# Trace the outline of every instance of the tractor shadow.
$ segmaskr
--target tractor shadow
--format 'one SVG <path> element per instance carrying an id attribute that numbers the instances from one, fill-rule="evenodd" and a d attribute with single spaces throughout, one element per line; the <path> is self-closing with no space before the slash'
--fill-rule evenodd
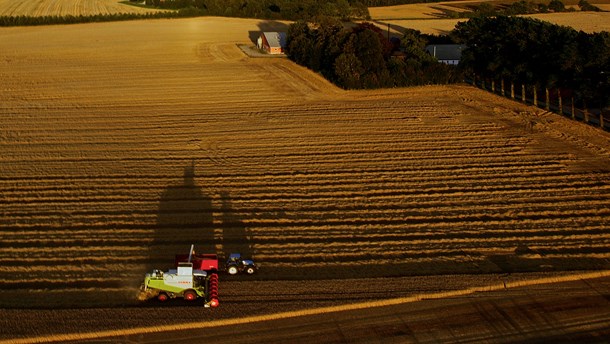
<path id="1" fill-rule="evenodd" d="M 221 214 L 220 223 L 222 230 L 222 242 L 223 253 L 222 258 L 228 258 L 229 253 L 241 253 L 242 257 L 247 258 L 251 258 L 253 253 L 251 243 L 250 236 L 248 231 L 232 206 L 229 194 L 225 192 L 220 192 L 221 202 L 220 212 Z"/>

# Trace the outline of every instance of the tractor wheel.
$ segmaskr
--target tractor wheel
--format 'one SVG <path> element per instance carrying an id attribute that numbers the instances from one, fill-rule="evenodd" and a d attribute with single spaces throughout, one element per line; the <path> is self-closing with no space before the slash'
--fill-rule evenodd
<path id="1" fill-rule="evenodd" d="M 256 270 L 253 266 L 249 266 L 247 267 L 246 267 L 244 271 L 249 275 L 255 274 Z"/>
<path id="2" fill-rule="evenodd" d="M 185 300 L 189 301 L 193 301 L 197 298 L 197 294 L 193 291 L 190 290 L 185 292 L 183 296 Z"/>
<path id="3" fill-rule="evenodd" d="M 169 298 L 169 296 L 165 293 L 160 293 L 157 297 L 158 301 L 162 302 L 166 302 Z"/>
<path id="4" fill-rule="evenodd" d="M 238 269 L 237 266 L 232 265 L 227 268 L 227 272 L 231 275 L 234 275 L 238 273 Z"/>

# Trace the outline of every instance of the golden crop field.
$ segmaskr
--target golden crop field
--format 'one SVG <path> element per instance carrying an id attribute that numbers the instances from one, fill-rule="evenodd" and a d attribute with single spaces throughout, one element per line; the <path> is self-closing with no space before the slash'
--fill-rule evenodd
<path id="1" fill-rule="evenodd" d="M 408 294 L 418 282 L 407 285 L 400 278 L 413 275 L 506 273 L 524 271 L 558 271 L 607 268 L 610 257 L 610 133 L 463 85 L 368 91 L 344 91 L 285 58 L 248 58 L 235 44 L 250 42 L 258 30 L 281 29 L 284 24 L 242 19 L 196 18 L 0 29 L 0 285 L 0 308 L 18 308 L 2 311 L 14 333 L 0 333 L 0 339 L 59 331 L 51 326 L 29 330 L 38 313 L 23 308 L 107 307 L 134 304 L 137 287 L 150 267 L 170 268 L 175 253 L 185 252 L 194 243 L 198 252 L 239 253 L 251 256 L 261 267 L 254 280 L 222 282 L 221 300 L 229 300 L 226 316 L 243 314 L 245 308 L 261 313 L 283 310 L 287 299 L 309 306 L 301 291 L 319 303 Z M 79 331 L 93 324 L 77 322 L 82 311 L 52 312 L 60 320 L 70 316 L 69 330 Z M 132 306 L 119 319 L 130 319 L 121 325 L 148 323 L 151 318 Z M 174 322 L 187 319 L 176 310 L 155 309 L 159 321 Z M 478 283 L 471 278 L 448 278 L 442 284 Z M 314 289 L 294 289 L 306 281 L 318 283 Z M 255 298 L 256 308 L 237 303 Z M 344 280 L 355 283 L 347 294 Z"/>
<path id="2" fill-rule="evenodd" d="M 437 19 L 443 15 L 442 9 L 450 10 L 459 12 L 464 11 L 468 11 L 468 5 L 472 4 L 475 5 L 482 2 L 479 0 L 466 0 L 464 1 L 454 1 L 430 3 L 418 3 L 401 5 L 377 7 L 369 7 L 369 13 L 373 19 Z"/>
<path id="3" fill-rule="evenodd" d="M 74 15 L 72 16 L 85 15 L 107 14 L 122 13 L 144 13 L 158 10 L 137 7 L 124 4 L 119 0 L 0 0 L 0 16 L 17 16 L 21 15 L 34 16 Z"/>
<path id="4" fill-rule="evenodd" d="M 443 35 L 449 33 L 459 21 L 467 21 L 467 19 L 444 19 L 442 9 L 457 11 L 469 11 L 468 6 L 475 6 L 483 1 L 477 0 L 467 0 L 465 1 L 452 1 L 436 3 L 428 3 L 412 4 L 382 7 L 373 7 L 369 8 L 372 21 L 381 26 L 391 25 L 391 29 L 394 34 L 402 34 L 405 29 L 415 29 L 427 34 Z M 529 15 L 528 16 L 560 25 L 568 26 L 586 32 L 610 31 L 610 12 L 567 12 L 565 13 L 552 13 Z M 590 1 L 601 9 L 607 9 L 607 0 Z M 487 1 L 493 3 L 506 3 L 506 1 Z M 566 1 L 567 6 L 572 3 L 570 1 Z"/>

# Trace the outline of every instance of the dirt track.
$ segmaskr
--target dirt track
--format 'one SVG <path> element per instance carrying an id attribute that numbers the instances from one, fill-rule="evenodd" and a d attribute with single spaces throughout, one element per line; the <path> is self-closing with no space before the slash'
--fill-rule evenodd
<path id="1" fill-rule="evenodd" d="M 68 310 L 56 312 L 74 320 L 67 329 L 82 325 L 77 318 L 133 304 L 134 292 L 148 268 L 170 266 L 174 255 L 197 243 L 199 251 L 238 252 L 251 256 L 262 266 L 257 283 L 337 280 L 335 286 L 361 278 L 446 274 L 504 274 L 509 272 L 608 268 L 610 253 L 610 135 L 599 130 L 464 86 L 441 86 L 346 93 L 286 59 L 248 59 L 235 44 L 248 42 L 257 31 L 284 24 L 221 18 L 188 19 L 0 29 L 0 119 L 0 245 L 0 306 L 14 313 L 11 319 L 28 318 L 38 310 L 56 307 Z M 256 312 L 267 310 L 256 301 Z"/>

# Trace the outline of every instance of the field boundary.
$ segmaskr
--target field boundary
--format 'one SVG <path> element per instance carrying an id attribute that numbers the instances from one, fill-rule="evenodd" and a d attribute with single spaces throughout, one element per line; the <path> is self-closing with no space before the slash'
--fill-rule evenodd
<path id="1" fill-rule="evenodd" d="M 97 331 L 86 333 L 76 333 L 46 336 L 17 339 L 1 340 L 0 344 L 14 343 L 15 344 L 46 343 L 97 339 L 101 338 L 173 331 L 191 330 L 243 324 L 284 319 L 297 317 L 358 310 L 377 307 L 391 306 L 427 300 L 431 300 L 465 296 L 481 292 L 490 292 L 536 285 L 550 284 L 610 277 L 610 270 L 604 270 L 593 272 L 581 273 L 563 276 L 539 278 L 512 282 L 504 282 L 483 286 L 445 292 L 418 294 L 413 296 L 335 306 L 317 308 L 240 318 L 211 321 L 194 322 L 182 324 L 150 327 L 143 327 L 120 330 Z"/>

